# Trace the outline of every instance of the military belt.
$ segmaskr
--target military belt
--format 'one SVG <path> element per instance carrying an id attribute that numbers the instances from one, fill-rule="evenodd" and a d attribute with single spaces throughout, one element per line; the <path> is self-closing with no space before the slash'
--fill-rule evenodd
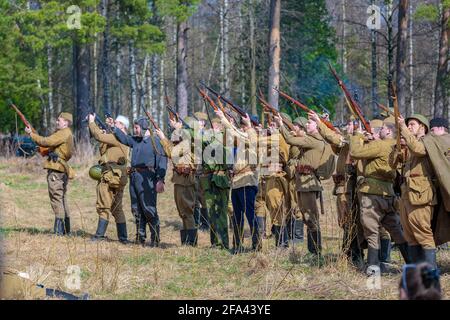
<path id="1" fill-rule="evenodd" d="M 195 173 L 195 170 L 189 166 L 174 166 L 173 170 L 178 174 L 187 176 L 191 174 L 191 173 Z"/>
<path id="2" fill-rule="evenodd" d="M 156 171 L 152 168 L 148 167 L 130 167 L 129 170 L 130 173 L 137 172 L 150 172 L 154 173 Z"/>
<path id="3" fill-rule="evenodd" d="M 315 170 L 316 171 L 313 167 L 306 165 L 297 165 L 296 168 L 296 172 L 300 174 L 301 175 L 308 175 L 315 174 Z"/>

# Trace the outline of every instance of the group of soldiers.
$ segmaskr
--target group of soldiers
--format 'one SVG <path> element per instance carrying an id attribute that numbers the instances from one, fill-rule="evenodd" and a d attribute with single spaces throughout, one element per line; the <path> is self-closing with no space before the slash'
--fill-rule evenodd
<path id="1" fill-rule="evenodd" d="M 251 250 L 260 251 L 263 238 L 273 237 L 276 247 L 286 248 L 291 243 L 302 242 L 305 224 L 307 248 L 312 255 L 322 256 L 322 242 L 320 216 L 326 210 L 323 198 L 323 181 L 333 177 L 339 226 L 344 229 L 342 250 L 357 268 L 365 266 L 363 249 L 367 248 L 366 272 L 371 275 L 376 269 L 388 272 L 392 239 L 406 263 L 426 261 L 436 268 L 436 246 L 450 240 L 449 204 L 448 189 L 442 186 L 443 175 L 435 165 L 443 157 L 448 169 L 450 145 L 447 120 L 438 117 L 430 121 L 424 116 L 416 114 L 404 119 L 400 116 L 396 119 L 389 113 L 370 122 L 370 133 L 351 121 L 344 129 L 328 128 L 317 113 L 311 111 L 307 118 L 299 117 L 291 121 L 287 114 L 275 114 L 265 130 L 258 122 L 258 117 L 246 115 L 237 120 L 217 108 L 214 115 L 198 112 L 184 119 L 170 119 L 171 134 L 168 138 L 160 128 L 152 128 L 147 118 L 139 118 L 133 122 L 133 135 L 129 135 L 130 123 L 127 117 L 107 118 L 108 132 L 99 128 L 94 113 L 87 117 L 91 137 L 99 142 L 100 153 L 96 208 L 99 218 L 93 241 L 104 240 L 110 216 L 114 216 L 119 242 L 129 243 L 122 201 L 124 191 L 129 179 L 131 207 L 136 226 L 136 243 L 146 245 L 147 224 L 150 230 L 150 247 L 157 247 L 160 243 L 160 223 L 157 208 L 157 194 L 164 191 L 168 159 L 172 161 L 175 204 L 182 222 L 180 237 L 182 245 L 197 246 L 198 230 L 209 231 L 211 246 L 228 249 L 236 254 L 244 251 L 244 215 L 247 220 L 251 237 Z M 50 148 L 51 155 L 45 162 L 50 200 L 55 216 L 54 232 L 58 235 L 70 234 L 70 218 L 66 198 L 67 184 L 73 174 L 68 162 L 72 156 L 74 144 L 71 131 L 72 115 L 64 112 L 57 118 L 57 131 L 49 137 L 42 137 L 26 128 L 27 132 L 38 145 Z M 397 135 L 401 135 L 401 150 L 396 142 Z M 232 229 L 232 248 L 229 239 L 229 229 Z"/>

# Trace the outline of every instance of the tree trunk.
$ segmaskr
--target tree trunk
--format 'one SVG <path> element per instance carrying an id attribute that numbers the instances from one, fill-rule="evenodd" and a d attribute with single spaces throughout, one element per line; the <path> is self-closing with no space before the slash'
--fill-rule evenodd
<path id="1" fill-rule="evenodd" d="M 140 99 L 139 104 L 139 111 L 142 108 L 147 109 L 145 110 L 149 111 L 146 104 L 146 101 L 148 101 L 148 96 L 149 92 L 147 89 L 147 81 L 148 79 L 146 75 L 147 75 L 149 67 L 150 59 L 150 58 L 149 54 L 146 54 L 144 60 L 144 65 L 142 70 L 141 73 L 142 74 L 140 78 L 139 85 L 139 95 Z"/>
<path id="2" fill-rule="evenodd" d="M 372 83 L 371 88 L 372 110 L 372 116 L 374 117 L 379 114 L 378 110 L 377 101 L 378 103 L 377 92 L 378 85 L 377 80 L 377 41 L 375 29 L 371 31 L 372 63 L 371 61 L 372 67 Z M 371 2 L 372 6 L 374 4 L 374 0 L 372 0 Z"/>
<path id="3" fill-rule="evenodd" d="M 121 67 L 123 59 L 122 55 L 122 51 L 119 43 L 117 43 L 116 54 L 116 68 L 115 72 L 116 80 L 116 85 L 115 83 L 116 88 L 115 92 L 116 96 L 116 104 L 115 111 L 116 115 L 121 114 L 125 114 L 126 112 L 122 108 L 122 101 L 121 72 Z M 130 119 L 134 120 L 133 118 Z"/>
<path id="4" fill-rule="evenodd" d="M 53 72 L 53 50 L 51 46 L 47 44 L 47 57 L 48 79 L 48 108 L 47 121 L 48 129 L 52 132 L 54 128 L 54 121 L 51 120 L 55 117 L 55 116 L 53 100 L 53 82 L 52 78 Z"/>
<path id="5" fill-rule="evenodd" d="M 83 122 L 91 110 L 89 106 L 90 100 L 90 63 L 89 46 L 85 44 L 79 44 L 75 43 L 75 56 L 76 84 L 77 93 L 76 96 L 76 115 L 75 119 L 77 131 L 77 137 L 80 144 L 88 143 L 89 139 L 89 134 L 86 121 Z"/>
<path id="6" fill-rule="evenodd" d="M 129 41 L 129 70 L 130 75 L 131 99 L 131 109 L 132 117 L 133 119 L 137 119 L 139 117 L 139 113 L 137 101 L 137 87 L 136 72 L 136 68 L 135 49 L 133 41 Z"/>
<path id="7" fill-rule="evenodd" d="M 186 46 L 187 34 L 187 22 L 182 22 L 177 24 L 177 95 L 176 93 L 177 101 L 177 110 L 181 117 L 186 117 L 188 113 L 188 104 L 187 81 L 188 76 L 187 73 L 187 50 Z"/>
<path id="8" fill-rule="evenodd" d="M 410 20 L 409 27 L 409 61 L 410 81 L 409 85 L 410 101 L 410 114 L 414 114 L 415 112 L 414 97 L 414 68 L 413 61 L 414 63 L 413 56 L 413 18 L 412 20 L 413 14 L 413 6 L 412 1 L 410 2 L 409 11 Z"/>
<path id="9" fill-rule="evenodd" d="M 250 35 L 250 48 L 251 46 L 250 55 L 251 64 L 250 85 L 250 99 L 251 111 L 253 115 L 257 115 L 257 107 L 256 96 L 257 92 L 256 75 L 256 55 L 255 32 L 255 15 L 254 11 L 255 5 L 254 0 L 251 0 L 249 8 Z"/>
<path id="10" fill-rule="evenodd" d="M 268 101 L 270 105 L 276 109 L 279 109 L 278 101 L 279 97 L 278 92 L 272 88 L 279 88 L 280 82 L 280 61 L 281 57 L 280 36 L 280 22 L 281 4 L 281 0 L 271 0 L 270 18 L 270 22 L 269 57 L 269 66 L 270 64 L 268 79 Z"/>
<path id="11" fill-rule="evenodd" d="M 393 5 L 392 0 L 389 0 L 387 7 L 388 11 L 388 21 L 387 25 L 388 31 L 388 41 L 387 45 L 388 49 L 388 93 L 389 108 L 393 108 L 393 98 L 392 100 L 393 94 L 392 89 L 394 77 L 395 70 L 393 61 L 394 57 L 393 32 Z"/>
<path id="12" fill-rule="evenodd" d="M 103 43 L 102 66 L 102 73 L 103 95 L 103 110 L 104 114 L 108 113 L 111 114 L 111 97 L 109 77 L 110 71 L 110 59 L 109 55 L 110 49 L 110 34 L 109 11 L 109 0 L 103 0 L 103 16 L 105 17 L 106 21 L 105 31 L 103 33 Z"/>
<path id="13" fill-rule="evenodd" d="M 158 110 L 159 112 L 158 103 L 158 59 L 156 54 L 153 54 L 151 58 L 151 67 L 149 71 L 150 71 L 151 78 L 150 87 L 151 97 L 152 113 L 155 117 L 159 121 L 160 116 Z"/>
<path id="14" fill-rule="evenodd" d="M 159 82 L 160 80 L 159 87 L 159 111 L 158 122 L 161 128 L 166 129 L 166 121 L 164 121 L 164 112 L 165 108 L 164 106 L 165 102 L 164 99 L 165 91 L 165 87 L 164 70 L 165 72 L 164 65 L 164 60 L 165 62 L 164 56 L 160 56 L 160 63 Z"/>
<path id="15" fill-rule="evenodd" d="M 400 0 L 398 12 L 398 25 L 397 48 L 396 71 L 397 75 L 396 82 L 397 96 L 399 108 L 401 114 L 405 115 L 409 114 L 406 109 L 407 75 L 406 71 L 407 57 L 407 49 L 408 27 L 408 12 L 409 0 Z"/>
<path id="16" fill-rule="evenodd" d="M 450 8 L 443 8 L 442 14 L 441 25 L 441 31 L 439 47 L 439 56 L 435 90 L 434 113 L 434 117 L 443 117 L 447 116 L 448 112 L 448 97 L 446 85 L 446 81 L 448 78 L 448 59 L 449 49 L 448 26 L 450 18 Z"/>

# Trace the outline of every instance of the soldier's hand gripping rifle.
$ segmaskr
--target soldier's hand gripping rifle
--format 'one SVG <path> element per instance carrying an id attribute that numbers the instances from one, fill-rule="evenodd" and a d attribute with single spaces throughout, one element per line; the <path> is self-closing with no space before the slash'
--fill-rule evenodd
<path id="1" fill-rule="evenodd" d="M 271 106 L 270 105 L 262 96 L 260 91 L 260 96 L 257 96 L 257 97 L 261 104 L 265 109 L 266 110 L 275 116 L 276 116 L 279 114 L 278 110 L 277 110 Z M 291 131 L 295 131 L 293 123 L 281 115 L 283 122 L 289 129 Z"/>
<path id="2" fill-rule="evenodd" d="M 214 95 L 220 100 L 224 102 L 225 104 L 229 106 L 237 113 L 242 117 L 245 118 L 247 114 L 244 109 L 239 106 L 228 99 L 224 97 L 216 91 L 209 87 L 202 81 L 201 80 L 201 85 Z M 254 119 L 251 118 L 251 122 L 254 126 L 258 126 L 259 122 Z"/>
<path id="3" fill-rule="evenodd" d="M 235 119 L 226 111 L 221 103 L 220 103 L 218 107 L 215 102 L 211 99 L 205 91 L 197 87 L 197 89 L 204 100 L 206 103 L 207 101 L 207 105 L 210 105 L 214 110 L 215 111 L 221 110 L 228 119 L 228 120 L 232 118 Z"/>
<path id="4" fill-rule="evenodd" d="M 371 128 L 369 122 L 365 119 L 363 115 L 362 110 L 358 104 L 354 99 L 345 85 L 341 79 L 340 79 L 335 70 L 332 66 L 330 62 L 328 62 L 330 71 L 333 75 L 344 94 L 346 99 L 348 103 L 349 108 L 351 108 L 351 112 L 357 116 L 363 125 L 365 129 L 368 133 L 372 133 Z"/>
<path id="5" fill-rule="evenodd" d="M 172 121 L 181 122 L 183 126 L 183 128 L 188 129 L 192 129 L 179 115 L 179 114 L 168 105 L 165 107 L 167 108 L 169 112 L 169 116 Z"/>
<path id="6" fill-rule="evenodd" d="M 293 105 L 300 108 L 301 109 L 307 113 L 308 113 L 312 110 L 306 106 L 293 98 L 282 91 L 276 88 L 272 88 L 279 93 L 281 97 L 282 97 L 288 101 Z M 325 124 L 328 128 L 337 132 L 337 130 L 330 121 L 326 120 L 327 119 L 320 118 L 321 122 Z"/>
<path id="7" fill-rule="evenodd" d="M 37 133 L 37 132 L 31 124 L 26 118 L 20 110 L 11 102 L 10 103 L 11 107 L 13 108 L 19 117 L 26 127 L 29 127 L 32 131 L 33 133 Z M 40 146 L 38 146 L 37 149 L 38 153 L 45 157 L 46 156 L 48 156 L 49 152 L 49 148 Z"/>

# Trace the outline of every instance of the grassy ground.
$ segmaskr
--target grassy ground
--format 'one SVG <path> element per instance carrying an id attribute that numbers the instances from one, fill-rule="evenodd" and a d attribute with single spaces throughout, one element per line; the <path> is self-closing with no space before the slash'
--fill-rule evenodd
<path id="1" fill-rule="evenodd" d="M 30 160 L 16 159 L 12 160 L 0 159 L 0 230 L 3 264 L 28 273 L 35 280 L 48 286 L 70 291 L 67 287 L 74 278 L 68 272 L 68 267 L 74 265 L 80 268 L 80 289 L 73 292 L 88 292 L 93 299 L 397 299 L 400 274 L 382 276 L 379 289 L 370 289 L 368 278 L 348 265 L 339 250 L 342 233 L 337 225 L 336 212 L 330 186 L 325 194 L 326 214 L 321 217 L 324 239 L 325 260 L 320 263 L 307 254 L 306 243 L 284 250 L 275 250 L 272 238 L 264 241 L 263 253 L 246 253 L 234 256 L 225 251 L 209 248 L 209 235 L 203 232 L 199 234 L 199 248 L 180 247 L 179 232 L 181 225 L 173 199 L 173 187 L 167 178 L 166 192 L 159 197 L 158 208 L 161 221 L 162 246 L 157 249 L 132 245 L 122 246 L 117 240 L 114 222 L 110 223 L 107 234 L 111 241 L 99 243 L 90 242 L 90 236 L 96 231 L 97 217 L 95 210 L 95 182 L 88 177 L 88 165 L 76 165 L 77 177 L 69 184 L 69 204 L 71 211 L 73 236 L 61 238 L 51 235 L 54 219 L 47 194 L 46 173 L 40 166 L 39 157 Z M 135 229 L 130 211 L 129 195 L 126 191 L 124 206 L 127 217 L 129 238 L 133 240 Z M 440 251 L 437 259 L 445 271 L 450 264 L 450 252 Z M 392 253 L 393 263 L 401 268 L 401 259 L 397 250 Z M 445 295 L 450 283 L 450 277 L 444 273 L 442 280 Z M 250 246 L 250 238 L 245 238 L 246 247 Z"/>

